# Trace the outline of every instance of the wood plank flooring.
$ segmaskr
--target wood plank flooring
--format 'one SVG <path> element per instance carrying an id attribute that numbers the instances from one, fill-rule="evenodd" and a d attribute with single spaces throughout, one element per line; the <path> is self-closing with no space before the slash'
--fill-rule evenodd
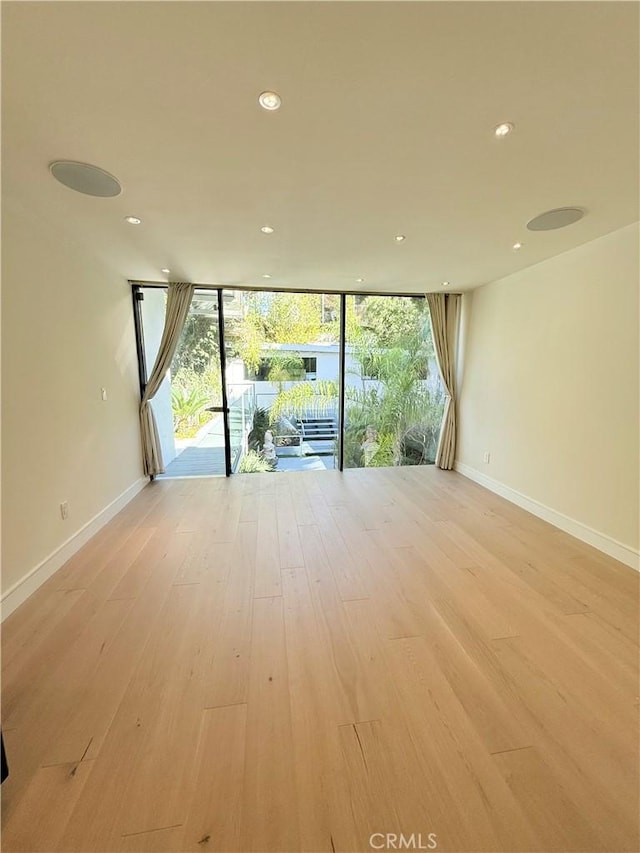
<path id="1" fill-rule="evenodd" d="M 3 851 L 148 853 L 194 851 L 369 851 L 384 843 L 386 833 L 426 846 L 434 834 L 440 851 L 638 851 L 638 574 L 454 473 L 428 468 L 401 468 L 157 481 L 149 486 L 3 624 L 3 726 L 12 775 L 2 788 Z"/>

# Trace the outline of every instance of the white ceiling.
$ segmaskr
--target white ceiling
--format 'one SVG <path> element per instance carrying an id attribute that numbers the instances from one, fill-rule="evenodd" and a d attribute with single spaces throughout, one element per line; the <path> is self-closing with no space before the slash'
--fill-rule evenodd
<path id="1" fill-rule="evenodd" d="M 266 285 L 307 288 L 416 292 L 435 289 L 446 279 L 457 290 L 473 287 L 550 257 L 638 219 L 638 4 L 607 2 L 367 2 L 143 2 L 3 2 L 3 194 L 20 199 L 37 216 L 64 222 L 73 235 L 125 277 L 162 281 L 161 267 L 171 267 L 172 277 L 203 283 Z M 50 177 L 48 163 L 61 158 L 95 163 L 119 177 L 124 189 L 117 199 L 94 199 L 68 190 Z M 525 222 L 544 210 L 565 205 L 583 206 L 589 212 L 582 221 L 558 232 L 528 233 Z M 280 111 L 268 114 L 257 105 L 258 94 L 267 88 L 278 91 L 284 103 Z M 498 142 L 492 128 L 505 119 L 516 124 L 516 132 Z M 123 221 L 129 213 L 143 218 L 136 228 Z M 277 229 L 270 237 L 259 232 L 264 223 Z M 404 244 L 393 241 L 396 233 L 407 235 Z"/>

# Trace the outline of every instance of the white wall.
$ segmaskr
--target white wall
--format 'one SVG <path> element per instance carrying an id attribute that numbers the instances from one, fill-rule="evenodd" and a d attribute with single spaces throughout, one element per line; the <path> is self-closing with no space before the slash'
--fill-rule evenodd
<path id="1" fill-rule="evenodd" d="M 4 199 L 2 222 L 2 451 L 2 590 L 4 595 L 44 561 L 50 569 L 62 545 L 119 496 L 129 497 L 141 482 L 142 471 L 138 418 L 139 391 L 130 288 L 125 279 L 96 259 L 63 232 L 42 222 L 34 211 L 21 208 L 15 201 Z M 21 589 L 34 589 L 39 579 L 35 576 L 9 596 L 14 602 Z M 69 505 L 69 519 L 61 520 L 60 503 L 66 500 Z M 101 400 L 101 387 L 107 388 L 107 402 Z"/>
<path id="2" fill-rule="evenodd" d="M 639 543 L 639 473 L 638 228 L 635 224 L 474 291 L 465 297 L 466 341 L 460 400 L 460 437 L 457 456 L 463 473 L 484 476 L 511 489 L 578 523 L 575 532 L 582 533 L 596 545 L 631 563 Z M 483 463 L 484 451 L 490 452 L 490 464 Z"/>

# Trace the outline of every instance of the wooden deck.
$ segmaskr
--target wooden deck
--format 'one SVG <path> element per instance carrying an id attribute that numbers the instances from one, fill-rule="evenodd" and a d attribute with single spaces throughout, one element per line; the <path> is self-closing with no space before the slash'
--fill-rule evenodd
<path id="1" fill-rule="evenodd" d="M 189 477 L 225 475 L 225 462 L 224 447 L 207 447 L 193 446 L 185 449 L 173 460 L 166 466 L 165 475 L 158 475 L 163 478 Z"/>
<path id="2" fill-rule="evenodd" d="M 5 622 L 3 634 L 3 723 L 12 776 L 3 787 L 3 852 L 14 851 L 338 851 L 372 851 L 386 833 L 426 839 L 434 832 L 439 851 L 638 851 L 638 574 L 461 477 L 429 467 L 315 472 L 288 477 L 260 475 L 154 482 Z"/>

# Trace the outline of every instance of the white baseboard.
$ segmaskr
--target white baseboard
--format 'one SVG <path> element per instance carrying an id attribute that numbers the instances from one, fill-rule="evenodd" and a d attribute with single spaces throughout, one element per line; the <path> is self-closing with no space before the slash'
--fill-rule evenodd
<path id="1" fill-rule="evenodd" d="M 453 469 L 482 486 L 580 540 L 640 572 L 640 552 L 592 528 L 517 491 L 463 463 L 456 461 Z"/>
<path id="2" fill-rule="evenodd" d="M 1 622 L 16 609 L 63 565 L 92 537 L 132 500 L 144 487 L 148 482 L 148 477 L 141 477 L 84 525 L 74 534 L 3 594 L 1 598 Z"/>

